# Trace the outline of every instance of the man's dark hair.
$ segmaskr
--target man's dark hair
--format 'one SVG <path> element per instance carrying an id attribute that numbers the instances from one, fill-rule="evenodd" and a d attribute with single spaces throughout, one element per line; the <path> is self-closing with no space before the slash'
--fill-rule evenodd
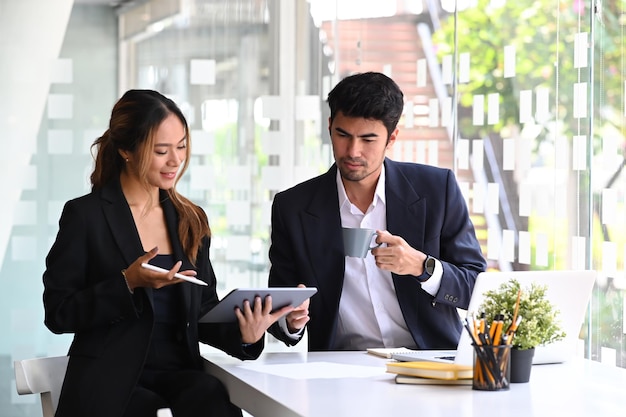
<path id="1" fill-rule="evenodd" d="M 381 73 L 375 72 L 367 72 L 348 76 L 339 82 L 330 92 L 327 99 L 330 109 L 330 115 L 331 123 L 339 112 L 348 117 L 359 117 L 382 121 L 386 128 L 389 136 L 395 128 L 400 118 L 404 107 L 403 94 L 399 87 L 392 79 Z"/>

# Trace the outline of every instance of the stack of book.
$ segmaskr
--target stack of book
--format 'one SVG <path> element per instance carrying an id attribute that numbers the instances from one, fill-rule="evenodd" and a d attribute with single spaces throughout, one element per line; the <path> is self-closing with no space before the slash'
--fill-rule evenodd
<path id="1" fill-rule="evenodd" d="M 472 385 L 473 367 L 469 366 L 452 363 L 446 363 L 423 361 L 417 361 L 415 362 L 389 362 L 386 364 L 387 368 L 387 372 L 396 374 L 395 379 L 396 383 L 409 384 L 424 384 L 447 385 Z"/>

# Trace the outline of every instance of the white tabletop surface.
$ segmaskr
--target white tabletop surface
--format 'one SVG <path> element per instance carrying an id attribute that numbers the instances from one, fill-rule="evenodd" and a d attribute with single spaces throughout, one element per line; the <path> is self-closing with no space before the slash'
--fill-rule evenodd
<path id="1" fill-rule="evenodd" d="M 509 391 L 489 392 L 472 390 L 471 386 L 440 386 L 395 384 L 393 374 L 386 373 L 386 359 L 362 352 L 290 352 L 286 353 L 265 353 L 256 361 L 240 361 L 221 353 L 204 354 L 206 370 L 222 379 L 228 388 L 233 402 L 255 417 L 304 416 L 354 416 L 358 417 L 416 415 L 432 417 L 463 417 L 467 416 L 486 417 L 550 417 L 559 416 L 626 417 L 626 370 L 583 359 L 576 359 L 563 364 L 534 365 L 529 383 L 512 384 Z"/>

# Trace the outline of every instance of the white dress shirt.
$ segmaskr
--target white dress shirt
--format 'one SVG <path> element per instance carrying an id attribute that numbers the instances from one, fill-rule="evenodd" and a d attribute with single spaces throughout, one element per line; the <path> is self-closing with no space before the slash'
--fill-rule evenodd
<path id="1" fill-rule="evenodd" d="M 364 258 L 346 257 L 343 288 L 339 308 L 339 317 L 334 350 L 364 350 L 369 347 L 415 347 L 415 343 L 405 323 L 396 295 L 391 273 L 378 268 L 370 250 Z M 372 202 L 365 213 L 349 201 L 339 171 L 337 171 L 337 183 L 341 221 L 343 227 L 386 230 L 385 183 L 385 172 L 383 166 Z"/>

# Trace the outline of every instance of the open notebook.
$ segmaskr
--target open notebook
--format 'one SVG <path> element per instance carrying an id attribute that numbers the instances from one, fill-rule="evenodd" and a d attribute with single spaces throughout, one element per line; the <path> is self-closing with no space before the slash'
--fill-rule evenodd
<path id="1" fill-rule="evenodd" d="M 533 364 L 563 362 L 575 356 L 579 339 L 579 335 L 593 287 L 596 279 L 596 272 L 588 270 L 581 271 L 525 271 L 503 272 L 484 272 L 478 275 L 467 312 L 478 314 L 486 291 L 498 288 L 502 283 L 514 278 L 519 282 L 522 288 L 526 288 L 533 282 L 547 286 L 546 295 L 559 312 L 558 318 L 567 336 L 562 340 L 548 345 L 536 347 Z M 471 365 L 473 361 L 473 350 L 470 337 L 464 329 L 456 351 L 442 350 L 412 350 L 401 348 L 389 354 L 392 359 L 403 361 L 418 361 L 423 360 L 451 362 L 467 365 Z"/>

